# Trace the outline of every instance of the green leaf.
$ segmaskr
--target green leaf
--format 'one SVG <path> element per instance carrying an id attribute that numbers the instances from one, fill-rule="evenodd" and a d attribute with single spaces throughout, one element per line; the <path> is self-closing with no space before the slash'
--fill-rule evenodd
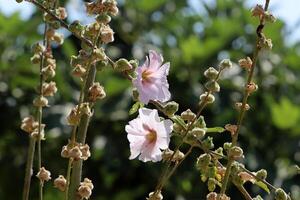
<path id="1" fill-rule="evenodd" d="M 270 191 L 267 185 L 264 183 L 260 181 L 256 181 L 258 182 L 253 183 L 265 191 L 266 191 L 269 195 Z"/>
<path id="2" fill-rule="evenodd" d="M 132 105 L 131 109 L 129 111 L 129 115 L 132 115 L 137 112 L 140 107 L 140 102 L 136 102 L 136 103 Z"/>
<path id="3" fill-rule="evenodd" d="M 274 104 L 271 108 L 272 120 L 275 126 L 276 126 L 281 129 L 286 129 L 293 128 L 297 126 L 300 119 L 300 111 L 299 107 L 294 104 L 288 99 L 284 97 L 280 100 L 279 104 Z"/>
<path id="4" fill-rule="evenodd" d="M 209 133 L 214 133 L 212 132 L 221 133 L 225 131 L 226 130 L 222 127 L 213 127 L 209 128 L 206 128 L 206 132 Z"/>

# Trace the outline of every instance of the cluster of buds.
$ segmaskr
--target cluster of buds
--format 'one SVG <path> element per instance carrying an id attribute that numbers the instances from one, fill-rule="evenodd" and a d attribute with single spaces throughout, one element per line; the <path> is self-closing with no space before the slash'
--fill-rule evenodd
<path id="1" fill-rule="evenodd" d="M 87 178 L 84 178 L 84 181 L 80 183 L 78 190 L 78 194 L 81 198 L 82 199 L 89 199 L 92 193 L 93 188 L 94 188 L 93 184 L 91 180 Z"/>
<path id="2" fill-rule="evenodd" d="M 92 114 L 89 103 L 83 103 L 79 105 L 81 106 L 76 106 L 72 109 L 67 117 L 67 121 L 69 125 L 74 126 L 79 124 L 80 119 L 82 115 L 86 115 L 90 117 L 92 116 Z"/>
<path id="3" fill-rule="evenodd" d="M 149 197 L 145 199 L 150 200 L 162 200 L 163 198 L 163 194 L 162 196 L 161 191 L 154 191 L 156 192 L 151 192 L 149 193 Z"/>
<path id="4" fill-rule="evenodd" d="M 36 122 L 32 116 L 28 116 L 30 117 L 25 117 L 22 121 L 21 125 L 21 129 L 26 132 L 30 134 L 30 136 L 36 139 L 39 139 L 39 123 L 37 121 Z M 44 132 L 45 124 L 41 124 L 40 129 L 40 139 L 43 140 L 44 138 Z"/>
<path id="5" fill-rule="evenodd" d="M 86 3 L 86 5 L 87 13 L 91 15 L 101 15 L 105 14 L 107 15 L 116 16 L 118 13 L 118 9 L 116 0 L 97 0 L 95 1 L 90 3 Z"/>
<path id="6" fill-rule="evenodd" d="M 42 166 L 36 176 L 37 177 L 38 177 L 43 184 L 45 181 L 49 181 L 51 179 L 51 175 L 50 171 L 47 170 L 43 167 Z"/>
<path id="7" fill-rule="evenodd" d="M 57 177 L 54 181 L 54 187 L 58 189 L 59 189 L 59 190 L 64 192 L 66 190 L 67 182 L 67 181 L 63 175 L 59 175 L 58 178 Z"/>
<path id="8" fill-rule="evenodd" d="M 64 158 L 71 158 L 76 161 L 81 160 L 86 160 L 91 156 L 90 149 L 89 145 L 87 144 L 81 145 L 83 144 L 75 143 L 70 143 L 70 141 L 67 145 L 63 146 L 61 153 L 61 156 Z"/>
<path id="9" fill-rule="evenodd" d="M 240 66 L 241 67 L 247 70 L 248 71 L 250 71 L 252 67 L 253 63 L 250 57 L 245 57 L 247 58 L 240 59 L 238 62 Z"/>

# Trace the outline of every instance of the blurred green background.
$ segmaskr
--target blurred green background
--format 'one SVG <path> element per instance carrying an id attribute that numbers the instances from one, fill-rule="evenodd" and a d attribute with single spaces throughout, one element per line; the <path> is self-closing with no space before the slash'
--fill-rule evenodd
<path id="1" fill-rule="evenodd" d="M 115 42 L 107 46 L 107 52 L 114 60 L 123 57 L 129 59 L 135 58 L 142 62 L 149 49 L 159 50 L 167 61 L 171 62 L 169 80 L 172 99 L 180 103 L 180 112 L 189 108 L 196 112 L 199 96 L 203 91 L 204 78 L 203 73 L 208 66 L 216 66 L 221 59 L 229 58 L 236 64 L 238 59 L 251 55 L 255 41 L 255 29 L 259 21 L 251 16 L 250 10 L 242 0 L 193 1 L 177 0 L 124 0 L 119 1 L 120 15 L 112 20 L 112 26 L 115 32 Z M 284 22 L 279 19 L 276 23 L 267 25 L 265 29 L 266 36 L 272 38 L 274 46 L 272 52 L 261 52 L 255 76 L 259 89 L 250 99 L 251 110 L 247 114 L 239 141 L 245 152 L 246 158 L 244 162 L 249 169 L 253 171 L 263 168 L 268 169 L 268 180 L 276 186 L 281 187 L 292 193 L 293 199 L 300 199 L 300 175 L 295 175 L 294 164 L 300 164 L 300 71 L 300 42 L 286 42 L 292 32 L 286 31 Z M 42 13 L 37 10 L 28 19 L 24 19 L 18 13 L 8 16 L 0 12 L 0 150 L 0 199 L 21 199 L 28 142 L 28 135 L 20 130 L 20 121 L 24 117 L 35 112 L 31 102 L 35 95 L 35 89 L 38 83 L 38 67 L 30 64 L 31 44 L 42 39 L 41 32 L 43 25 L 41 18 Z M 106 87 L 107 98 L 97 104 L 94 116 L 89 128 L 87 141 L 92 147 L 92 157 L 84 163 L 84 176 L 93 180 L 95 188 L 91 199 L 108 200 L 132 200 L 145 199 L 146 195 L 153 190 L 157 179 L 164 166 L 162 163 L 143 163 L 137 160 L 129 161 L 129 146 L 124 128 L 128 121 L 136 116 L 128 116 L 128 112 L 133 102 L 131 98 L 131 83 L 120 75 L 107 69 L 97 74 L 97 80 Z M 43 164 L 52 172 L 52 179 L 66 172 L 67 160 L 60 157 L 61 147 L 66 144 L 70 134 L 70 128 L 66 124 L 65 118 L 73 104 L 77 103 L 79 82 L 70 75 L 71 69 L 69 61 L 71 55 L 76 55 L 80 46 L 79 41 L 65 31 L 61 30 L 67 37 L 62 47 L 54 47 L 54 55 L 58 61 L 56 80 L 59 91 L 55 97 L 50 99 L 51 107 L 44 110 L 43 122 L 47 124 L 46 131 L 47 140 L 42 145 Z M 233 68 L 222 75 L 221 91 L 217 96 L 216 102 L 203 111 L 208 126 L 223 126 L 228 123 L 234 123 L 238 115 L 233 108 L 234 102 L 242 100 L 241 94 L 244 81 L 244 72 L 235 64 Z M 200 175 L 194 167 L 196 157 L 202 152 L 195 150 L 191 157 L 186 160 L 171 179 L 164 191 L 164 199 L 189 200 L 204 199 L 208 188 L 200 181 Z M 48 182 L 45 189 L 45 200 L 61 199 L 62 195 Z M 246 188 L 254 195 L 259 194 L 266 199 L 273 198 L 257 187 L 250 184 Z M 228 134 L 214 136 L 215 145 L 219 146 L 230 139 Z M 78 17 L 80 21 L 87 22 L 92 20 L 79 12 L 69 14 L 71 19 Z M 230 187 L 229 193 L 233 200 L 243 199 L 235 187 Z M 31 199 L 37 199 L 37 179 L 33 177 L 31 195 Z M 67 8 L 75 7 L 80 10 L 84 9 L 78 1 L 70 1 Z M 24 9 L 30 4 L 25 3 Z"/>

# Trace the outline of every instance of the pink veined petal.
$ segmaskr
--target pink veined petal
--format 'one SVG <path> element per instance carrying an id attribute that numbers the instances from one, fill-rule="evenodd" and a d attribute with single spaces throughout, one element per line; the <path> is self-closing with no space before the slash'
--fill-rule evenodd
<path id="1" fill-rule="evenodd" d="M 129 158 L 129 159 L 133 159 L 135 158 L 141 153 L 143 145 L 144 145 L 145 141 L 145 137 L 132 135 L 128 134 L 127 137 L 130 142 L 130 150 L 131 154 Z"/>
<path id="2" fill-rule="evenodd" d="M 138 135 L 143 136 L 146 134 L 144 132 L 143 134 L 143 129 L 142 125 L 141 121 L 142 123 L 141 119 L 137 118 L 135 119 L 130 121 L 128 126 L 127 124 L 125 127 L 125 131 L 130 134 Z"/>
<path id="3" fill-rule="evenodd" d="M 146 147 L 147 148 L 142 149 L 141 155 L 139 157 L 140 160 L 144 162 L 150 161 L 155 162 L 160 161 L 161 159 L 161 154 L 162 154 L 161 150 L 157 147 L 156 146 L 155 144 L 151 144 Z"/>
<path id="4" fill-rule="evenodd" d="M 166 137 L 158 137 L 156 143 L 156 144 L 158 148 L 163 150 L 168 148 L 170 140 L 170 138 Z"/>
<path id="5" fill-rule="evenodd" d="M 149 64 L 149 68 L 152 70 L 156 71 L 161 65 L 163 61 L 163 59 L 161 55 L 155 51 L 154 50 L 150 50 L 149 53 L 149 60 L 150 60 Z"/>
<path id="6" fill-rule="evenodd" d="M 169 73 L 170 63 L 168 63 L 170 62 L 166 63 L 159 68 L 154 72 L 151 75 L 151 77 L 158 79 L 165 78 L 166 78 L 166 77 Z"/>

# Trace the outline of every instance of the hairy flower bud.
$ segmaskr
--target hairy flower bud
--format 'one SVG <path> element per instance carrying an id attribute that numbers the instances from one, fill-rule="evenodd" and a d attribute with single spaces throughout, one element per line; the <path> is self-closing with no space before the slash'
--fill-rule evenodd
<path id="1" fill-rule="evenodd" d="M 163 111 L 167 116 L 173 116 L 178 110 L 179 104 L 174 101 L 170 101 L 172 102 L 168 102 L 165 106 L 164 104 Z"/>
<path id="2" fill-rule="evenodd" d="M 82 183 L 81 181 L 79 188 L 78 187 L 78 192 L 79 196 L 83 199 L 89 199 L 92 193 L 92 190 L 94 187 L 91 181 L 92 180 L 90 180 L 87 178 L 86 177 Z"/>
<path id="3" fill-rule="evenodd" d="M 80 106 L 80 113 L 83 114 L 84 114 L 90 117 L 92 116 L 92 114 L 89 103 L 82 103 Z"/>
<path id="4" fill-rule="evenodd" d="M 208 166 L 211 160 L 211 156 L 208 154 L 206 153 L 201 155 L 197 158 L 196 167 L 196 168 L 200 170 L 202 169 L 206 169 Z"/>
<path id="5" fill-rule="evenodd" d="M 98 61 L 106 60 L 106 55 L 103 48 L 96 48 L 95 50 L 94 48 L 92 55 L 92 59 L 97 62 Z"/>
<path id="6" fill-rule="evenodd" d="M 232 66 L 232 62 L 228 59 L 224 59 L 220 62 L 219 66 L 220 70 L 222 70 L 227 68 L 231 68 Z"/>
<path id="7" fill-rule="evenodd" d="M 59 19 L 63 20 L 67 18 L 67 13 L 65 8 L 63 7 L 58 7 L 55 11 L 57 16 L 58 16 Z"/>
<path id="8" fill-rule="evenodd" d="M 260 47 L 267 50 L 271 50 L 273 47 L 272 40 L 270 39 L 264 38 L 266 37 L 261 37 L 259 41 L 259 47 Z"/>
<path id="9" fill-rule="evenodd" d="M 265 180 L 267 176 L 267 171 L 264 169 L 262 169 L 256 172 L 256 176 L 261 179 Z"/>
<path id="10" fill-rule="evenodd" d="M 228 150 L 232 147 L 232 143 L 228 142 L 226 142 L 223 144 L 223 148 L 226 150 Z"/>
<path id="11" fill-rule="evenodd" d="M 74 147 L 70 149 L 68 153 L 69 157 L 73 158 L 75 161 L 80 160 L 82 156 L 82 153 L 79 147 L 80 146 L 74 146 Z"/>
<path id="12" fill-rule="evenodd" d="M 41 55 L 45 50 L 46 49 L 44 45 L 43 47 L 43 45 L 39 43 L 35 43 L 32 47 L 32 50 L 34 54 L 38 54 Z"/>
<path id="13" fill-rule="evenodd" d="M 111 20 L 111 17 L 108 15 L 104 13 L 97 15 L 96 20 L 98 23 L 108 24 Z"/>
<path id="14" fill-rule="evenodd" d="M 209 178 L 207 183 L 208 187 L 208 190 L 211 192 L 215 190 L 217 181 L 213 178 Z"/>
<path id="15" fill-rule="evenodd" d="M 238 126 L 237 128 L 237 125 L 227 124 L 226 123 L 225 128 L 226 130 L 230 132 L 232 136 L 236 134 Z"/>
<path id="16" fill-rule="evenodd" d="M 187 110 L 181 113 L 181 117 L 183 120 L 190 121 L 194 120 L 196 118 L 196 114 L 194 113 L 189 109 L 187 109 Z"/>
<path id="17" fill-rule="evenodd" d="M 48 66 L 43 68 L 42 71 L 42 73 L 45 78 L 45 79 L 49 79 L 54 77 L 56 73 L 55 70 L 55 68 L 53 66 L 49 65 Z"/>
<path id="18" fill-rule="evenodd" d="M 235 105 L 235 107 L 239 112 L 242 108 L 243 110 L 243 103 L 241 102 L 236 102 Z M 249 104 L 246 103 L 244 107 L 244 108 L 247 112 L 250 108 Z"/>
<path id="19" fill-rule="evenodd" d="M 22 120 L 21 127 L 22 130 L 28 133 L 32 133 L 34 130 L 35 129 L 38 127 L 38 122 L 35 121 L 33 117 L 34 116 L 28 116 L 30 117 L 26 117 Z"/>
<path id="20" fill-rule="evenodd" d="M 65 158 L 69 158 L 70 157 L 69 154 L 69 150 L 67 146 L 63 146 L 62 149 L 61 153 L 61 157 Z"/>
<path id="21" fill-rule="evenodd" d="M 82 35 L 82 32 L 84 28 L 83 25 L 82 26 L 78 20 L 76 20 L 69 25 L 69 29 L 71 32 L 76 34 L 80 36 Z"/>
<path id="22" fill-rule="evenodd" d="M 75 65 L 77 66 L 73 69 L 72 74 L 77 77 L 81 77 L 85 75 L 86 74 L 86 70 L 83 66 L 82 68 L 82 65 L 78 64 L 79 65 Z"/>
<path id="23" fill-rule="evenodd" d="M 63 175 L 59 175 L 59 177 L 54 180 L 54 187 L 59 189 L 59 190 L 64 192 L 66 188 L 67 182 Z"/>
<path id="24" fill-rule="evenodd" d="M 208 78 L 208 79 L 215 80 L 217 77 L 219 72 L 214 68 L 213 67 L 209 67 L 204 73 L 204 76 Z"/>
<path id="25" fill-rule="evenodd" d="M 250 71 L 251 68 L 253 63 L 250 57 L 245 57 L 247 58 L 240 59 L 238 62 L 241 67 L 246 69 L 246 70 Z"/>
<path id="26" fill-rule="evenodd" d="M 258 89 L 258 86 L 253 82 L 249 83 L 246 87 L 246 91 L 250 94 L 254 92 Z"/>
<path id="27" fill-rule="evenodd" d="M 48 99 L 43 96 L 39 96 L 35 98 L 33 102 L 33 105 L 37 107 L 44 107 L 48 105 Z"/>
<path id="28" fill-rule="evenodd" d="M 102 99 L 106 97 L 106 94 L 104 90 L 103 86 L 101 86 L 99 82 L 95 82 L 89 89 L 88 93 L 88 97 L 89 101 L 94 102 L 96 102 L 97 99 Z"/>
<path id="29" fill-rule="evenodd" d="M 276 22 L 276 18 L 273 14 L 268 11 L 266 11 L 264 17 L 267 22 L 271 22 L 272 23 Z"/>
<path id="30" fill-rule="evenodd" d="M 58 45 L 62 45 L 64 41 L 64 35 L 63 34 L 55 33 L 53 36 L 53 41 L 55 41 Z"/>
<path id="31" fill-rule="evenodd" d="M 252 16 L 257 17 L 261 18 L 260 19 L 264 16 L 265 12 L 263 6 L 258 4 L 250 11 L 252 12 Z"/>
<path id="32" fill-rule="evenodd" d="M 175 151 L 173 151 L 168 148 L 169 149 L 164 150 L 162 153 L 162 160 L 165 161 L 169 161 L 171 158 L 174 152 Z"/>
<path id="33" fill-rule="evenodd" d="M 276 188 L 275 195 L 275 200 L 287 200 L 288 199 L 287 195 L 284 191 L 283 189 L 279 188 L 277 190 Z"/>
<path id="34" fill-rule="evenodd" d="M 74 126 L 79 124 L 80 118 L 80 111 L 78 110 L 78 106 L 74 107 L 76 108 L 73 108 L 67 117 L 67 120 L 69 125 L 73 125 Z"/>
<path id="35" fill-rule="evenodd" d="M 205 148 L 210 149 L 214 148 L 213 138 L 211 137 L 207 137 L 203 142 L 204 147 L 207 147 Z"/>
<path id="36" fill-rule="evenodd" d="M 115 69 L 121 72 L 128 71 L 134 68 L 132 66 L 129 62 L 129 61 L 123 58 L 122 58 L 117 61 L 116 62 Z"/>
<path id="37" fill-rule="evenodd" d="M 179 150 L 177 150 L 174 155 L 172 161 L 175 162 L 182 160 L 184 157 L 184 153 L 183 153 Z"/>
<path id="38" fill-rule="evenodd" d="M 86 145 L 80 146 L 80 149 L 82 153 L 81 159 L 86 160 L 91 156 L 90 148 L 88 144 L 84 144 Z"/>
<path id="39" fill-rule="evenodd" d="M 41 59 L 41 56 L 38 54 L 34 54 L 30 59 L 32 64 L 39 64 Z"/>
<path id="40" fill-rule="evenodd" d="M 207 89 L 208 90 L 212 92 L 219 92 L 220 91 L 220 87 L 218 83 L 215 81 L 208 81 L 205 85 L 205 86 Z"/>
<path id="41" fill-rule="evenodd" d="M 44 130 L 45 126 L 46 126 L 45 124 L 41 124 L 40 131 L 38 125 L 31 134 L 31 137 L 36 139 L 37 140 L 45 140 L 44 135 L 45 135 Z"/>
<path id="42" fill-rule="evenodd" d="M 50 171 L 47 170 L 43 167 L 42 166 L 36 176 L 37 177 L 43 182 L 45 181 L 49 181 L 51 179 L 51 175 Z"/>
<path id="43" fill-rule="evenodd" d="M 206 196 L 206 200 L 217 200 L 217 193 L 215 192 L 211 192 Z"/>

